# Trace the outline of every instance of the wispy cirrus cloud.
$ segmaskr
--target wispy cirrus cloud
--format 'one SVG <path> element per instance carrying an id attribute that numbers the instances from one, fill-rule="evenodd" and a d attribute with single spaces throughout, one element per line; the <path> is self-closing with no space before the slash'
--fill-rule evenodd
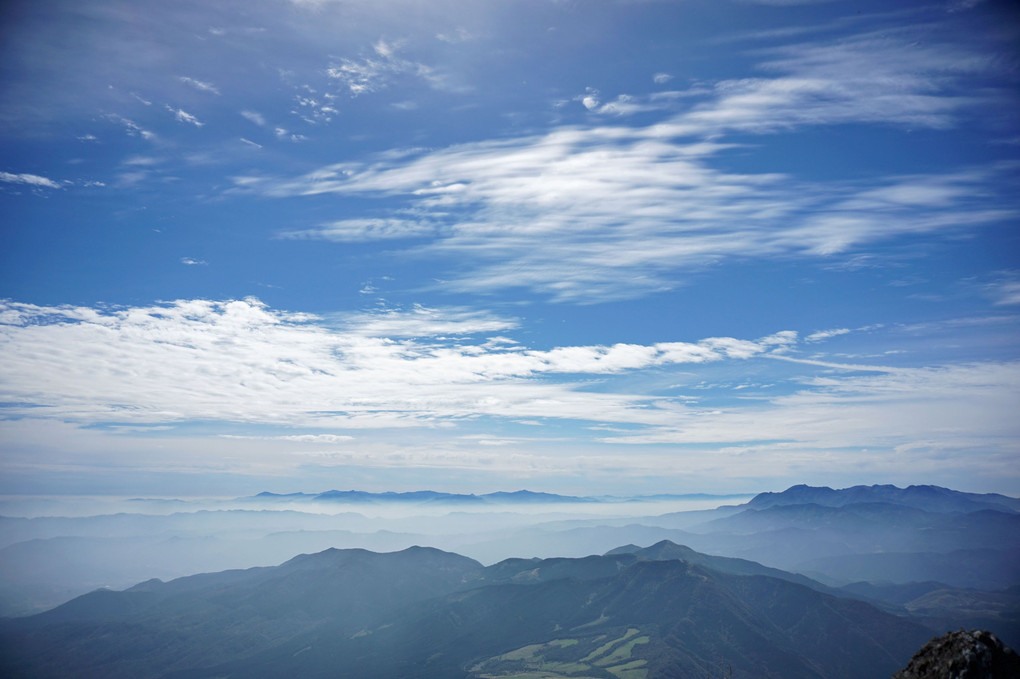
<path id="1" fill-rule="evenodd" d="M 416 305 L 411 310 L 385 309 L 337 316 L 347 331 L 367 336 L 394 338 L 454 336 L 464 336 L 493 333 L 518 328 L 517 320 L 504 318 L 485 312 L 462 308 L 447 308 L 439 309 Z"/>
<path id="2" fill-rule="evenodd" d="M 178 76 L 178 80 L 192 88 L 199 91 L 217 95 L 221 94 L 220 90 L 213 84 L 185 76 Z"/>
<path id="3" fill-rule="evenodd" d="M 106 118 L 123 126 L 129 136 L 139 136 L 148 141 L 156 141 L 157 135 L 149 130 L 143 128 L 132 120 L 116 114 L 107 114 Z"/>
<path id="4" fill-rule="evenodd" d="M 201 127 L 205 124 L 200 121 L 193 115 L 180 108 L 174 108 L 168 105 L 166 105 L 167 110 L 174 114 L 175 119 L 179 122 L 190 124 L 197 127 Z"/>
<path id="5" fill-rule="evenodd" d="M 848 328 L 837 328 L 827 330 L 817 331 L 809 335 L 804 339 L 808 342 L 816 342 L 825 340 L 834 337 L 851 333 L 853 331 Z"/>
<path id="6" fill-rule="evenodd" d="M 312 239 L 354 242 L 361 242 L 408 238 L 435 235 L 437 230 L 435 225 L 425 221 L 398 218 L 378 219 L 350 219 L 328 222 L 310 229 L 289 231 L 280 235 L 284 239 Z"/>
<path id="7" fill-rule="evenodd" d="M 614 100 L 603 102 L 599 91 L 589 87 L 584 94 L 574 98 L 590 112 L 602 115 L 620 117 L 646 112 L 658 111 L 662 110 L 661 97 L 636 97 L 625 94 L 618 95 Z"/>
<path id="8" fill-rule="evenodd" d="M 20 173 L 0 172 L 0 182 L 38 187 L 55 189 L 62 188 L 60 184 L 46 177 L 29 173 Z"/>
<path id="9" fill-rule="evenodd" d="M 928 176 L 897 176 L 862 182 L 816 184 L 777 174 L 738 174 L 715 169 L 712 158 L 726 151 L 727 144 L 661 138 L 654 128 L 565 128 L 543 136 L 465 145 L 360 164 L 337 164 L 289 181 L 247 177 L 242 188 L 278 196 L 334 194 L 400 199 L 415 217 L 353 218 L 284 233 L 284 237 L 356 240 L 427 238 L 423 253 L 470 254 L 475 267 L 449 280 L 449 286 L 466 291 L 528 286 L 560 300 L 584 301 L 631 296 L 672 287 L 683 272 L 734 257 L 827 257 L 898 237 L 975 228 L 1016 216 L 1019 208 L 1006 189 L 1017 169 L 1007 164 Z"/>
<path id="10" fill-rule="evenodd" d="M 372 45 L 372 55 L 360 58 L 342 58 L 331 64 L 326 71 L 327 75 L 351 95 L 356 96 L 373 92 L 389 87 L 397 77 L 410 76 L 423 80 L 435 89 L 454 89 L 443 74 L 430 66 L 400 57 L 401 44 L 380 39 Z"/>
<path id="11" fill-rule="evenodd" d="M 995 306 L 1005 306 L 1020 305 L 1020 272 L 1010 271 L 1003 274 L 1000 279 L 985 286 L 985 290 L 994 300 Z"/>
<path id="12" fill-rule="evenodd" d="M 255 111 L 247 110 L 241 110 L 240 115 L 256 125 L 264 127 L 267 123 L 265 118 L 262 114 Z"/>
<path id="13" fill-rule="evenodd" d="M 760 52 L 762 78 L 724 81 L 686 96 L 619 97 L 605 104 L 593 88 L 577 99 L 594 114 L 659 109 L 672 114 L 659 123 L 641 127 L 614 125 L 561 127 L 545 134 L 381 155 L 364 163 L 337 163 L 296 178 L 244 177 L 242 188 L 272 196 L 350 195 L 386 201 L 386 213 L 357 216 L 285 233 L 284 237 L 355 241 L 416 238 L 415 252 L 448 255 L 466 263 L 443 284 L 462 292 L 525 286 L 562 301 L 584 302 L 636 296 L 674 287 L 687 271 L 732 258 L 831 257 L 895 239 L 944 232 L 964 232 L 1017 217 L 1020 207 L 1009 188 L 1019 169 L 1008 163 L 907 176 L 888 176 L 856 181 L 817 182 L 777 173 L 739 173 L 723 169 L 731 134 L 775 134 L 798 127 L 860 123 L 947 128 L 1003 93 L 968 90 L 965 79 L 996 67 L 986 56 L 973 54 L 956 45 L 914 43 L 911 35 L 894 32 L 853 36 L 835 44 L 807 43 Z"/>

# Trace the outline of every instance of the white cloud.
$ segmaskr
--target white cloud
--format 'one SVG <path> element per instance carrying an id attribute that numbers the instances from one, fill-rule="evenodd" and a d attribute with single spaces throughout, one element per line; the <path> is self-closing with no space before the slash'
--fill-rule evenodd
<path id="1" fill-rule="evenodd" d="M 994 303 L 998 306 L 1007 306 L 1020 304 L 1020 280 L 1004 280 L 987 286 L 995 299 Z"/>
<path id="2" fill-rule="evenodd" d="M 332 78 L 340 82 L 351 94 L 356 96 L 367 92 L 371 92 L 385 86 L 383 75 L 388 72 L 383 63 L 369 59 L 359 61 L 344 59 L 327 69 L 327 74 Z"/>
<path id="3" fill-rule="evenodd" d="M 452 44 L 464 43 L 476 39 L 476 36 L 464 28 L 462 27 L 458 27 L 451 33 L 440 33 L 435 36 L 440 41 Z"/>
<path id="4" fill-rule="evenodd" d="M 266 121 L 263 115 L 257 112 L 249 110 L 241 110 L 240 115 L 258 126 L 266 126 Z"/>
<path id="5" fill-rule="evenodd" d="M 105 117 L 122 125 L 129 136 L 140 136 L 149 141 L 154 141 L 158 137 L 153 133 L 143 128 L 131 120 L 115 114 L 110 114 Z"/>
<path id="6" fill-rule="evenodd" d="M 0 171 L 0 182 L 29 185 L 30 186 L 49 188 L 61 188 L 61 185 L 54 181 L 43 176 L 27 173 L 12 173 Z"/>
<path id="7" fill-rule="evenodd" d="M 580 101 L 584 108 L 591 112 L 604 115 L 623 116 L 644 112 L 661 110 L 663 107 L 661 103 L 654 103 L 651 98 L 646 97 L 642 100 L 636 97 L 624 94 L 619 95 L 612 101 L 603 103 L 599 90 L 588 87 L 584 95 L 575 97 L 575 101 Z"/>
<path id="8" fill-rule="evenodd" d="M 461 336 L 495 332 L 517 328 L 517 320 L 500 318 L 487 313 L 460 308 L 450 308 L 438 309 L 417 305 L 409 310 L 389 309 L 367 313 L 350 314 L 340 317 L 346 330 L 360 335 L 391 338 L 420 337 L 434 337 L 452 335 Z"/>
<path id="9" fill-rule="evenodd" d="M 353 96 L 374 92 L 389 87 L 397 77 L 409 76 L 421 79 L 435 89 L 452 90 L 457 88 L 450 85 L 446 76 L 430 66 L 403 58 L 398 55 L 401 45 L 380 39 L 372 47 L 374 56 L 364 57 L 359 59 L 343 58 L 329 66 L 326 71 L 327 75 Z"/>
<path id="10" fill-rule="evenodd" d="M 516 322 L 466 310 L 413 309 L 324 319 L 272 310 L 254 300 L 219 302 L 192 300 L 148 307 L 115 308 L 45 307 L 7 302 L 0 305 L 0 335 L 6 348 L 0 360 L 0 399 L 29 405 L 5 410 L 8 416 L 49 417 L 77 423 L 164 424 L 190 420 L 273 423 L 297 427 L 428 427 L 481 416 L 520 419 L 549 418 L 664 425 L 676 419 L 678 405 L 663 399 L 623 393 L 595 393 L 572 383 L 538 379 L 541 375 L 566 374 L 604 375 L 670 364 L 746 359 L 768 354 L 793 338 L 788 334 L 752 341 L 716 337 L 693 343 L 572 347 L 537 350 L 469 338 L 512 329 Z"/>
<path id="11" fill-rule="evenodd" d="M 310 124 L 329 123 L 338 112 L 334 105 L 336 95 L 329 93 L 321 93 L 306 85 L 298 89 L 302 92 L 294 97 L 297 105 L 291 112 Z M 281 136 L 279 131 L 284 128 L 276 128 L 277 135 Z"/>
<path id="12" fill-rule="evenodd" d="M 174 114 L 176 121 L 189 124 L 199 127 L 203 127 L 204 123 L 200 122 L 196 117 L 179 108 L 175 109 L 167 104 L 166 109 Z"/>
<path id="13" fill-rule="evenodd" d="M 972 9 L 985 0 L 951 0 L 948 4 L 947 11 L 952 13 L 955 12 L 967 11 Z"/>
<path id="14" fill-rule="evenodd" d="M 182 257 L 180 261 L 183 264 L 191 266 L 201 265 L 202 266 L 207 265 L 207 262 L 203 260 L 199 260 L 189 257 Z"/>
<path id="15" fill-rule="evenodd" d="M 662 72 L 656 73 L 653 77 L 653 81 L 657 84 L 664 84 L 668 82 L 673 79 L 673 76 L 667 73 Z"/>
<path id="16" fill-rule="evenodd" d="M 594 113 L 617 116 L 666 108 L 675 112 L 661 122 L 644 127 L 617 125 L 562 127 L 545 134 L 380 155 L 364 163 L 338 163 L 292 179 L 265 177 L 245 183 L 244 189 L 278 197 L 332 193 L 379 200 L 390 213 L 351 216 L 285 236 L 339 240 L 427 238 L 431 244 L 414 248 L 418 255 L 459 257 L 473 266 L 442 284 L 452 290 L 479 291 L 515 287 L 531 288 L 560 301 L 588 302 L 637 296 L 675 287 L 690 271 L 736 257 L 861 258 L 860 249 L 892 239 L 938 233 L 967 233 L 989 224 L 1016 219 L 1018 209 L 1010 188 L 1018 168 L 1006 164 L 911 176 L 887 176 L 852 182 L 813 182 L 781 174 L 723 171 L 717 158 L 734 146 L 723 141 L 730 132 L 766 134 L 801 126 L 876 123 L 944 128 L 958 123 L 962 115 L 990 102 L 990 89 L 975 95 L 964 83 L 992 66 L 983 58 L 935 40 L 915 45 L 912 35 L 893 33 L 863 34 L 835 43 L 808 43 L 760 52 L 763 77 L 725 81 L 687 93 L 662 93 L 643 99 L 623 95 L 605 104 L 591 87 L 576 100 Z M 377 43 L 375 57 L 349 69 L 346 82 L 367 89 L 399 50 L 388 43 Z"/>
<path id="17" fill-rule="evenodd" d="M 852 331 L 847 328 L 839 328 L 837 329 L 832 329 L 814 332 L 804 339 L 808 342 L 816 342 L 825 340 L 834 337 L 850 333 Z"/>
<path id="18" fill-rule="evenodd" d="M 279 127 L 275 127 L 274 133 L 277 139 L 294 142 L 304 141 L 307 137 L 303 135 L 292 133 L 285 128 Z"/>
<path id="19" fill-rule="evenodd" d="M 140 156 L 137 155 L 128 157 L 122 161 L 122 165 L 135 166 L 153 166 L 161 163 L 163 161 L 159 158 L 150 156 Z"/>
<path id="20" fill-rule="evenodd" d="M 1017 455 L 1020 362 L 993 362 L 913 368 L 842 364 L 801 359 L 785 354 L 797 346 L 797 334 L 787 331 L 754 340 L 723 337 L 695 341 L 531 349 L 491 334 L 512 331 L 518 322 L 475 310 L 419 308 L 322 317 L 277 311 L 251 299 L 220 302 L 185 300 L 147 307 L 47 307 L 9 302 L 0 303 L 0 399 L 9 404 L 0 431 L 13 454 L 5 456 L 4 468 L 73 470 L 100 463 L 208 472 L 287 473 L 302 465 L 472 469 L 509 472 L 657 475 L 794 476 L 806 469 L 850 472 L 861 467 L 916 475 L 944 469 L 948 452 L 974 472 L 995 473 Z M 700 365 L 779 358 L 805 369 L 792 394 L 785 384 L 724 405 L 709 399 L 634 394 L 610 376 L 676 366 L 692 385 Z M 158 439 L 133 436 L 127 427 L 180 426 L 194 420 L 225 425 L 211 440 L 163 430 Z M 590 422 L 587 429 L 558 428 L 554 437 L 522 438 L 499 427 L 554 420 Z M 233 435 L 228 423 L 251 423 L 288 428 L 292 433 Z M 353 438 L 352 430 L 384 428 L 387 437 Z M 684 445 L 684 451 L 639 450 L 638 445 Z M 45 459 L 22 452 L 43 445 L 51 451 Z M 150 449 L 161 453 L 139 461 L 137 453 Z M 491 421 L 483 431 L 472 425 L 481 417 Z M 175 454 L 166 454 L 166 437 L 173 437 Z"/>
<path id="21" fill-rule="evenodd" d="M 682 128 L 720 131 L 734 129 L 764 133 L 804 125 L 831 124 L 849 122 L 876 122 L 910 124 L 936 128 L 950 127 L 959 111 L 986 103 L 961 87 L 961 79 L 993 69 L 991 58 L 935 41 L 920 43 L 915 36 L 886 31 L 881 33 L 858 35 L 838 42 L 810 43 L 777 48 L 768 52 L 772 57 L 761 64 L 762 71 L 781 73 L 778 77 L 724 81 L 718 84 L 716 97 L 674 121 Z"/>
<path id="22" fill-rule="evenodd" d="M 266 436 L 240 435 L 222 434 L 220 438 L 248 440 L 283 441 L 302 443 L 310 443 L 331 444 L 348 442 L 356 439 L 356 437 L 347 435 L 325 434 L 311 434 Z"/>
<path id="23" fill-rule="evenodd" d="M 1020 362 L 990 362 L 972 364 L 892 369 L 876 366 L 847 366 L 843 370 L 863 368 L 879 374 L 842 376 L 838 374 L 813 378 L 797 393 L 773 398 L 764 404 L 740 408 L 720 408 L 713 411 L 695 410 L 680 414 L 673 425 L 646 432 L 611 437 L 611 442 L 688 444 L 713 442 L 750 445 L 757 450 L 800 451 L 817 459 L 813 451 L 872 448 L 877 456 L 888 456 L 890 451 L 926 451 L 941 459 L 941 451 L 971 452 L 975 455 L 1015 454 L 1020 425 L 1012 415 L 1020 406 Z M 855 465 L 871 456 L 842 454 Z M 907 460 L 894 461 L 895 466 L 908 467 Z"/>
<path id="24" fill-rule="evenodd" d="M 205 82 L 185 76 L 179 76 L 178 80 L 187 85 L 199 91 L 205 92 L 217 95 L 221 95 L 219 89 L 211 83 Z"/>
<path id="25" fill-rule="evenodd" d="M 478 290 L 528 286 L 560 300 L 587 301 L 644 294 L 673 287 L 677 274 L 731 257 L 830 256 L 891 238 L 949 230 L 970 230 L 1017 215 L 1006 188 L 1016 169 L 1006 165 L 928 176 L 874 178 L 868 182 L 813 184 L 776 174 L 733 174 L 714 169 L 711 160 L 729 146 L 703 140 L 681 141 L 662 135 L 655 125 L 648 127 L 560 128 L 546 135 L 461 145 L 434 151 L 410 151 L 379 156 L 368 164 L 335 164 L 294 179 L 246 178 L 244 189 L 277 196 L 336 194 L 400 200 L 414 219 L 351 218 L 286 235 L 290 237 L 359 240 L 374 238 L 429 237 L 432 243 L 420 253 L 455 255 L 469 252 L 477 268 L 447 283 L 455 289 Z M 923 200 L 936 191 L 937 200 Z"/>
<path id="26" fill-rule="evenodd" d="M 283 232 L 280 237 L 291 239 L 320 239 L 347 242 L 369 241 L 417 237 L 433 235 L 437 228 L 425 222 L 399 219 L 348 219 L 328 223 L 312 229 Z"/>
<path id="27" fill-rule="evenodd" d="M 241 136 L 240 141 L 245 144 L 258 149 L 262 149 L 264 147 L 257 143 L 247 139 Z"/>

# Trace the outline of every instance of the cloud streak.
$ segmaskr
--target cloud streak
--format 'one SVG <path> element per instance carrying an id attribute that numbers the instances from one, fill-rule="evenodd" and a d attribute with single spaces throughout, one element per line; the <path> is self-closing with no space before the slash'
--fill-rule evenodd
<path id="1" fill-rule="evenodd" d="M 179 76 L 177 80 L 199 91 L 219 95 L 221 94 L 219 89 L 213 84 L 185 76 Z"/>
<path id="2" fill-rule="evenodd" d="M 298 177 L 244 177 L 243 189 L 277 197 L 331 194 L 368 198 L 387 204 L 386 213 L 355 216 L 285 233 L 283 237 L 343 241 L 425 239 L 408 247 L 425 256 L 440 254 L 470 262 L 444 284 L 457 291 L 481 291 L 517 287 L 530 288 L 560 301 L 586 302 L 637 296 L 675 287 L 687 272 L 734 258 L 831 257 L 905 237 L 967 231 L 1015 218 L 1020 210 L 1010 189 L 1019 169 L 1010 163 L 962 168 L 924 175 L 878 177 L 867 181 L 813 182 L 782 173 L 741 173 L 723 170 L 726 154 L 740 146 L 724 139 L 735 134 L 775 134 L 805 126 L 865 123 L 946 129 L 1000 94 L 966 90 L 962 81 L 995 68 L 989 59 L 948 44 L 915 44 L 907 34 L 888 33 L 858 35 L 834 44 L 807 43 L 761 52 L 760 69 L 766 77 L 725 81 L 695 91 L 687 109 L 648 126 L 561 127 L 544 134 L 379 155 L 369 162 L 332 164 Z M 593 113 L 623 115 L 659 107 L 676 108 L 685 96 L 637 99 L 623 95 L 606 104 L 592 89 L 578 99 Z M 392 58 L 392 48 L 383 44 L 382 58 Z"/>
<path id="3" fill-rule="evenodd" d="M 205 124 L 199 121 L 195 116 L 179 108 L 176 109 L 168 105 L 166 105 L 167 110 L 174 114 L 175 120 L 179 122 L 193 125 L 197 127 L 201 127 Z"/>
<path id="4" fill-rule="evenodd" d="M 50 188 L 54 189 L 61 188 L 61 185 L 54 181 L 43 176 L 27 173 L 18 173 L 0 172 L 0 182 L 15 184 L 19 184 L 37 187 Z"/>
<path id="5" fill-rule="evenodd" d="M 515 287 L 530 287 L 562 301 L 587 301 L 632 296 L 672 287 L 680 274 L 734 257 L 828 257 L 896 238 L 972 229 L 1013 218 L 1020 212 L 1006 189 L 1017 169 L 1005 164 L 928 176 L 887 177 L 876 183 L 843 182 L 819 185 L 776 174 L 735 174 L 713 168 L 710 157 L 725 151 L 725 145 L 660 138 L 655 128 L 560 129 L 544 136 L 473 144 L 367 164 L 337 164 L 289 181 L 246 177 L 244 188 L 276 196 L 339 194 L 401 200 L 414 217 L 352 218 L 285 233 L 282 237 L 353 241 L 411 238 L 428 239 L 422 253 L 462 256 L 478 264 L 449 281 L 451 288 L 473 291 Z"/>

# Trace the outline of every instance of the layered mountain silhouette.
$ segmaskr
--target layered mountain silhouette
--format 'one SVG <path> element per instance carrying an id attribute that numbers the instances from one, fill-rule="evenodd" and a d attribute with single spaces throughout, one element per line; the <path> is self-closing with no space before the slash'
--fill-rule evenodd
<path id="1" fill-rule="evenodd" d="M 328 677 L 599 677 L 629 679 L 664 677 L 769 677 L 796 679 L 889 677 L 931 635 L 929 630 L 861 601 L 831 596 L 799 583 L 769 575 L 773 569 L 735 559 L 717 559 L 669 542 L 647 548 L 576 559 L 512 559 L 488 567 L 456 554 L 420 547 L 384 554 L 358 550 L 331 550 L 297 557 L 278 566 L 200 575 L 167 582 L 149 581 L 121 592 L 99 590 L 39 615 L 2 623 L 3 674 L 14 677 Z"/>
<path id="2" fill-rule="evenodd" d="M 890 585 L 932 580 L 954 588 L 994 591 L 1020 585 L 1020 573 L 1014 565 L 1020 560 L 1020 514 L 1013 509 L 1019 501 L 999 495 L 980 495 L 933 487 L 862 486 L 840 490 L 797 485 L 781 493 L 763 493 L 743 505 L 653 516 L 563 521 L 565 508 L 604 513 L 613 502 L 524 491 L 463 496 L 464 503 L 442 501 L 452 494 L 423 491 L 412 493 L 365 493 L 341 490 L 317 494 L 272 495 L 256 509 L 177 511 L 171 514 L 122 514 L 82 517 L 0 518 L 0 615 L 25 614 L 46 609 L 101 586 L 121 588 L 151 577 L 168 579 L 192 573 L 279 563 L 295 553 L 339 547 L 392 551 L 416 544 L 428 544 L 490 563 L 512 556 L 573 557 L 602 552 L 627 543 L 646 545 L 667 539 L 702 552 L 755 561 L 782 570 L 803 573 L 837 587 L 862 581 Z M 349 510 L 324 514 L 293 510 L 320 495 L 361 497 L 357 503 L 338 500 L 336 506 L 382 512 L 374 517 Z M 489 496 L 514 500 L 494 502 Z"/>
<path id="3" fill-rule="evenodd" d="M 929 487 L 864 486 L 840 490 L 796 486 L 781 493 L 763 493 L 745 504 L 712 510 L 619 518 L 544 509 L 569 503 L 541 493 L 510 493 L 526 511 L 504 501 L 473 510 L 473 500 L 436 512 L 435 493 L 367 494 L 364 512 L 304 513 L 283 495 L 278 509 L 177 512 L 167 515 L 125 514 L 76 518 L 0 519 L 0 614 L 59 606 L 41 615 L 0 622 L 0 676 L 56 677 L 261 676 L 320 674 L 323 667 L 342 667 L 350 676 L 581 677 L 648 679 L 657 676 L 737 676 L 886 676 L 909 659 L 921 624 L 923 637 L 965 627 L 990 630 L 1014 649 L 1020 645 L 1020 518 L 1015 499 Z M 830 658 L 846 663 L 856 653 L 887 673 L 841 674 Z M 597 500 L 579 499 L 573 507 L 606 512 Z M 385 495 L 409 496 L 387 504 Z"/>

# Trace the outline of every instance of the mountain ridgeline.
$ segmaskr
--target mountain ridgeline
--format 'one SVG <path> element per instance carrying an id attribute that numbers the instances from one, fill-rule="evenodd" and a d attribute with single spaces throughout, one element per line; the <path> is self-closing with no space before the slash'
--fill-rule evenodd
<path id="1" fill-rule="evenodd" d="M 768 575 L 733 574 L 755 569 L 739 560 L 718 560 L 716 569 L 695 563 L 713 561 L 669 542 L 649 548 L 577 559 L 512 559 L 488 567 L 456 554 L 420 547 L 384 554 L 358 550 L 332 550 L 297 557 L 279 566 L 200 575 L 167 582 L 147 581 L 122 592 L 99 590 L 34 617 L 8 622 L 3 628 L 5 676 L 46 677 L 277 677 L 281 676 L 440 677 L 713 677 L 732 670 L 734 677 L 838 678 L 889 677 L 931 634 L 926 628 L 860 601 L 827 595 L 806 586 Z"/>
<path id="2" fill-rule="evenodd" d="M 300 493 L 279 494 L 268 492 L 261 492 L 249 499 L 255 501 L 326 502 L 349 504 L 386 504 L 390 503 L 413 504 L 432 504 L 484 505 L 513 504 L 597 502 L 599 498 L 569 496 L 523 490 L 511 492 L 497 492 L 478 495 L 449 493 L 432 491 L 386 492 L 378 493 L 350 490 L 344 491 L 331 490 L 316 494 Z"/>
<path id="3" fill-rule="evenodd" d="M 0 676 L 35 678 L 80 677 L 195 679 L 296 676 L 313 677 L 524 679 L 588 678 L 615 679 L 697 678 L 885 679 L 904 667 L 927 639 L 952 629 L 981 626 L 1015 647 L 1020 636 L 1020 501 L 1000 495 L 976 495 L 927 486 L 866 486 L 837 490 L 797 486 L 780 493 L 763 493 L 743 505 L 643 517 L 555 518 L 529 513 L 537 523 L 519 524 L 513 514 L 484 514 L 491 527 L 485 534 L 379 532 L 378 539 L 463 546 L 457 550 L 412 546 L 386 552 L 334 547 L 293 557 L 276 566 L 231 569 L 163 581 L 151 578 L 119 591 L 100 588 L 33 616 L 0 620 Z M 0 536 L 32 525 L 52 530 L 195 526 L 185 514 L 168 517 L 117 516 L 108 523 L 101 519 L 0 523 Z M 319 528 L 266 536 L 280 546 L 372 537 L 334 530 L 336 520 L 349 527 L 366 519 L 355 512 L 315 518 Z M 280 511 L 205 512 L 219 531 L 261 520 L 270 531 L 304 516 L 288 509 Z M 58 535 L 48 539 L 12 543 L 0 553 L 35 554 L 41 544 L 86 544 L 91 537 Z M 359 494 L 353 503 L 384 504 L 387 494 L 415 507 L 430 506 L 438 493 Z M 488 502 L 567 505 L 564 496 L 510 493 Z M 499 540 L 514 556 L 483 562 L 474 557 L 494 550 Z M 442 520 L 475 522 L 471 510 L 456 510 Z M 194 537 L 174 533 L 167 541 L 179 549 Z M 271 496 L 267 501 L 291 504 L 290 496 Z M 599 502 L 598 498 L 577 498 L 579 507 Z M 225 545 L 207 533 L 208 545 Z"/>

